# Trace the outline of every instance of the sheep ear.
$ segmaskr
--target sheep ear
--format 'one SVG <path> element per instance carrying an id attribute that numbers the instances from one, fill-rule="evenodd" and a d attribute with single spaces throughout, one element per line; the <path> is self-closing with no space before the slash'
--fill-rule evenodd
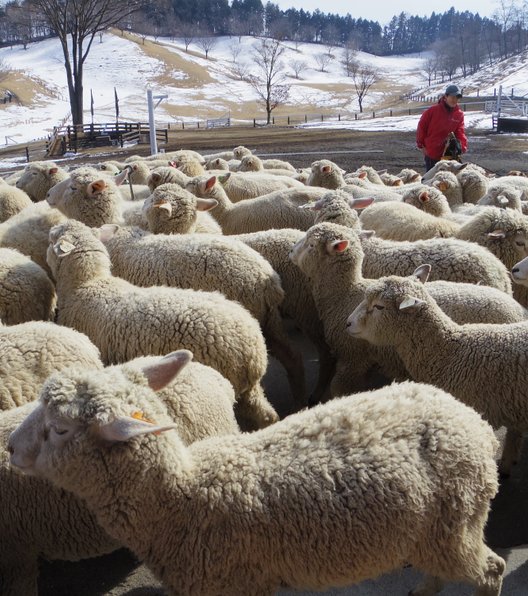
<path id="1" fill-rule="evenodd" d="M 182 368 L 192 360 L 193 356 L 192 352 L 185 350 L 178 350 L 167 355 L 153 364 L 144 367 L 142 371 L 148 382 L 149 387 L 155 391 L 158 391 L 162 389 L 175 378 Z"/>
<path id="2" fill-rule="evenodd" d="M 51 175 L 56 174 L 59 170 L 59 168 L 57 167 L 53 167 L 48 170 L 48 174 Z"/>
<path id="3" fill-rule="evenodd" d="M 113 180 L 117 186 L 121 185 L 127 180 L 129 171 L 128 167 L 125 167 L 122 171 L 115 176 Z"/>
<path id="4" fill-rule="evenodd" d="M 493 231 L 488 233 L 487 236 L 491 238 L 498 239 L 505 239 L 506 237 L 506 232 L 501 229 L 497 229 Z"/>
<path id="5" fill-rule="evenodd" d="M 413 309 L 425 303 L 426 302 L 422 300 L 413 296 L 408 296 L 401 302 L 399 306 L 399 310 Z"/>
<path id="6" fill-rule="evenodd" d="M 465 169 L 469 164 L 469 162 L 467 162 L 458 166 L 455 166 L 455 170 L 458 172 L 459 172 Z"/>
<path id="7" fill-rule="evenodd" d="M 423 191 L 419 196 L 419 200 L 423 203 L 429 202 L 430 198 L 428 191 Z"/>
<path id="8" fill-rule="evenodd" d="M 57 257 L 61 258 L 67 255 L 75 249 L 75 245 L 65 240 L 61 240 L 53 245 L 53 250 Z"/>
<path id="9" fill-rule="evenodd" d="M 153 207 L 161 209 L 166 210 L 169 216 L 172 214 L 172 206 L 170 202 L 166 200 L 160 200 L 153 204 Z"/>
<path id="10" fill-rule="evenodd" d="M 168 162 L 168 165 L 171 167 L 176 168 L 178 167 L 176 162 L 173 160 L 172 160 Z"/>
<path id="11" fill-rule="evenodd" d="M 216 181 L 216 177 L 214 176 L 213 176 L 206 181 L 205 185 L 205 189 L 208 190 L 209 190 L 215 185 Z M 223 177 L 219 177 L 219 181 L 222 182 L 221 179 Z"/>
<path id="12" fill-rule="evenodd" d="M 227 173 L 218 177 L 219 182 L 223 185 L 226 184 L 229 179 L 231 175 L 231 173 Z M 207 182 L 209 183 L 209 182 L 211 179 Z M 214 176 L 213 178 L 215 178 Z"/>
<path id="13" fill-rule="evenodd" d="M 387 169 L 383 169 L 381 170 L 377 170 L 377 173 L 380 175 L 385 174 L 387 173 Z"/>
<path id="14" fill-rule="evenodd" d="M 421 179 L 421 175 L 418 173 L 414 175 L 413 175 L 411 179 L 411 182 L 413 182 L 417 181 Z"/>
<path id="15" fill-rule="evenodd" d="M 369 198 L 362 198 L 348 199 L 348 204 L 353 208 L 357 210 L 361 210 L 369 206 L 373 203 L 374 203 L 375 199 L 371 197 L 367 197 Z"/>
<path id="16" fill-rule="evenodd" d="M 496 201 L 499 206 L 507 206 L 509 202 L 507 198 L 503 195 L 500 195 L 496 197 Z"/>
<path id="17" fill-rule="evenodd" d="M 107 185 L 105 180 L 101 179 L 100 179 L 89 184 L 87 188 L 87 194 L 90 196 L 100 193 L 105 189 Z"/>
<path id="18" fill-rule="evenodd" d="M 94 431 L 101 439 L 111 442 L 125 442 L 137 436 L 154 433 L 158 434 L 178 427 L 174 424 L 164 425 L 160 426 L 143 418 L 129 417 L 120 417 L 115 419 L 111 422 L 103 425 L 95 426 Z"/>
<path id="19" fill-rule="evenodd" d="M 414 270 L 411 277 L 417 278 L 422 284 L 425 284 L 430 274 L 431 270 L 431 265 L 429 264 L 423 264 Z"/>
<path id="20" fill-rule="evenodd" d="M 97 237 L 104 243 L 110 240 L 116 234 L 120 227 L 118 224 L 104 224 L 96 231 L 98 232 Z"/>
<path id="21" fill-rule="evenodd" d="M 151 173 L 150 177 L 153 182 L 157 182 L 161 179 L 161 175 L 159 173 L 155 172 L 154 172 L 152 173 Z"/>
<path id="22" fill-rule="evenodd" d="M 321 168 L 321 170 L 324 174 L 325 173 L 331 172 L 332 170 L 331 166 L 327 165 L 326 165 Z"/>
<path id="23" fill-rule="evenodd" d="M 362 171 L 356 176 L 360 179 L 364 179 L 367 178 L 367 173 L 366 171 Z"/>
<path id="24" fill-rule="evenodd" d="M 218 201 L 215 199 L 208 199 L 198 198 L 196 202 L 196 207 L 198 211 L 208 211 L 214 208 L 218 205 Z"/>
<path id="25" fill-rule="evenodd" d="M 375 236 L 376 234 L 375 230 L 360 230 L 362 231 L 358 232 L 358 235 L 360 239 L 367 239 Z"/>
<path id="26" fill-rule="evenodd" d="M 399 179 L 393 181 L 392 186 L 403 186 L 403 180 Z"/>
<path id="27" fill-rule="evenodd" d="M 349 240 L 338 240 L 336 241 L 329 241 L 327 244 L 327 252 L 330 254 L 341 254 L 346 250 L 349 245 Z"/>

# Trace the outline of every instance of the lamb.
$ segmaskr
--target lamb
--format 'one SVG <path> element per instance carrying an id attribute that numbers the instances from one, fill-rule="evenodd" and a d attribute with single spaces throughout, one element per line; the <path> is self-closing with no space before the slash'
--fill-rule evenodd
<path id="1" fill-rule="evenodd" d="M 155 234 L 176 234 L 199 233 L 222 234 L 221 226 L 216 221 L 208 212 L 219 204 L 215 199 L 201 199 L 176 184 L 165 184 L 156 188 L 148 199 L 143 203 L 143 215 L 146 220 L 149 231 Z"/>
<path id="2" fill-rule="evenodd" d="M 140 288 L 111 275 L 108 252 L 101 241 L 83 224 L 72 219 L 51 229 L 47 258 L 56 283 L 58 299 L 58 322 L 84 332 L 99 347 L 104 363 L 119 363 L 141 355 L 163 354 L 175 349 L 184 348 L 192 350 L 197 360 L 216 369 L 232 383 L 238 398 L 237 407 L 240 416 L 257 427 L 275 422 L 278 416 L 265 397 L 261 384 L 267 365 L 266 347 L 258 322 L 239 304 L 228 300 L 218 293 L 163 287 Z"/>
<path id="3" fill-rule="evenodd" d="M 431 179 L 440 171 L 449 171 L 457 175 L 464 169 L 467 168 L 474 169 L 472 168 L 478 169 L 481 173 L 485 173 L 485 170 L 475 165 L 468 162 L 462 164 L 456 160 L 440 160 L 429 170 L 422 176 L 422 183 L 425 183 Z"/>
<path id="4" fill-rule="evenodd" d="M 489 178 L 479 171 L 473 168 L 466 168 L 457 173 L 457 178 L 459 181 L 462 188 L 463 198 L 464 203 L 469 203 L 476 204 L 480 198 L 484 196 L 487 193 L 489 185 Z"/>
<path id="5" fill-rule="evenodd" d="M 234 203 L 266 195 L 272 192 L 292 188 L 304 188 L 304 185 L 290 176 L 277 176 L 270 173 L 228 173 L 218 176 L 218 181 L 222 186 L 230 200 Z M 186 184 L 192 184 L 194 178 Z"/>
<path id="6" fill-rule="evenodd" d="M 456 235 L 460 226 L 455 222 L 444 218 L 436 217 L 418 209 L 411 205 L 404 202 L 397 202 L 390 201 L 386 202 L 375 203 L 363 210 L 360 216 L 360 221 L 363 228 L 373 230 L 381 237 L 388 240 L 403 241 L 423 240 L 438 237 L 448 237 Z"/>
<path id="7" fill-rule="evenodd" d="M 147 181 L 147 184 L 151 192 L 160 185 L 168 183 L 179 184 L 183 189 L 190 180 L 190 178 L 173 166 L 168 166 L 166 167 L 156 167 L 151 173 Z"/>
<path id="8" fill-rule="evenodd" d="M 398 176 L 387 172 L 379 173 L 380 178 L 385 186 L 390 186 L 388 187 L 397 186 L 402 186 L 404 183 L 402 179 Z"/>
<path id="9" fill-rule="evenodd" d="M 241 303 L 259 322 L 271 354 L 275 356 L 286 370 L 295 402 L 299 405 L 305 405 L 304 371 L 301 354 L 293 349 L 283 327 L 279 307 L 284 297 L 281 280 L 270 264 L 255 251 L 236 239 L 203 234 L 171 236 L 146 234 L 138 229 L 118 229 L 114 226 L 106 226 L 97 234 L 107 248 L 111 259 L 113 274 L 141 287 L 160 285 L 207 291 L 220 291 L 226 298 Z"/>
<path id="10" fill-rule="evenodd" d="M 265 164 L 265 162 L 255 155 L 251 155 L 243 157 L 237 170 L 239 172 L 262 172 L 266 171 L 269 174 L 288 176 L 293 176 L 296 172 L 295 168 L 286 162 L 280 162 L 280 160 L 267 160 L 269 164 Z M 289 165 L 291 167 L 280 167 L 281 164 Z M 271 167 L 271 164 L 276 164 L 275 167 Z"/>
<path id="11" fill-rule="evenodd" d="M 8 326 L 0 325 L 0 410 L 12 408 L 36 399 L 42 383 L 52 372 L 74 365 L 93 367 L 102 367 L 99 351 L 85 335 L 72 329 L 49 322 L 32 321 L 16 325 Z"/>
<path id="12" fill-rule="evenodd" d="M 403 276 L 412 274 L 415 269 L 424 263 L 429 263 L 432 267 L 430 279 L 480 284 L 496 288 L 510 295 L 512 294 L 511 281 L 508 270 L 502 262 L 487 249 L 474 243 L 451 238 L 443 239 L 434 239 L 412 242 L 396 242 L 383 240 L 363 233 L 361 240 L 364 254 L 363 273 L 367 278 L 378 278 L 392 273 Z"/>
<path id="13" fill-rule="evenodd" d="M 332 161 L 323 159 L 323 160 L 314 161 L 311 165 L 311 172 L 306 184 L 308 186 L 317 186 L 333 190 L 345 186 L 346 183 L 343 174 L 343 170 Z"/>
<path id="14" fill-rule="evenodd" d="M 49 272 L 46 260 L 46 251 L 49 243 L 48 238 L 50 228 L 66 220 L 65 216 L 56 209 L 51 208 L 45 200 L 38 203 L 30 205 L 17 214 L 0 224 L 0 246 L 15 249 L 28 256 L 36 263 Z"/>
<path id="15" fill-rule="evenodd" d="M 25 255 L 14 249 L 0 248 L 0 321 L 8 325 L 14 325 L 33 320 L 53 320 L 55 313 L 56 295 L 54 286 L 45 270 Z"/>
<path id="16" fill-rule="evenodd" d="M 97 523 L 94 516 L 80 499 L 36 477 L 23 477 L 10 467 L 7 446 L 8 436 L 38 404 L 32 403 L 0 414 L 0 483 L 2 487 L 2 507 L 0 511 L 0 581 L 3 596 L 37 596 L 37 558 L 75 560 L 103 555 L 117 548 L 119 544 L 108 536 Z M 176 379 L 158 393 L 176 426 L 182 441 L 186 444 L 212 436 L 239 433 L 233 412 L 234 392 L 229 382 L 213 369 L 191 361 L 181 370 Z M 121 365 L 128 370 L 141 369 L 162 359 L 160 357 L 139 358 Z M 177 352 L 164 358 L 182 357 Z"/>
<path id="17" fill-rule="evenodd" d="M 474 325 L 459 325 L 445 315 L 420 282 L 415 279 L 390 276 L 379 280 L 366 291 L 365 299 L 349 317 L 347 325 L 351 335 L 377 345 L 394 346 L 414 380 L 433 384 L 451 393 L 462 402 L 474 408 L 494 427 L 506 426 L 508 430 L 500 467 L 502 473 L 508 474 L 517 455 L 517 449 L 521 434 L 528 429 L 528 381 L 524 358 L 528 348 L 528 326 L 524 323 L 497 325 L 484 324 Z"/>
<path id="18" fill-rule="evenodd" d="M 363 165 L 357 169 L 353 172 L 351 172 L 351 176 L 356 176 L 363 173 L 366 175 L 367 180 L 373 184 L 378 185 L 385 185 L 379 173 L 371 166 Z"/>
<path id="19" fill-rule="evenodd" d="M 166 410 L 154 394 L 171 372 L 168 364 L 145 370 L 145 386 L 132 383 L 123 371 L 101 371 L 94 375 L 77 371 L 51 377 L 43 388 L 39 407 L 13 432 L 8 442 L 12 465 L 24 472 L 36 474 L 86 500 L 104 529 L 142 559 L 172 594 L 274 594 L 282 584 L 297 589 L 321 590 L 367 579 L 409 563 L 430 575 L 413 594 L 433 594 L 445 581 L 461 579 L 477 587 L 477 593 L 499 596 L 505 562 L 485 545 L 483 532 L 490 506 L 498 486 L 494 454 L 498 445 L 490 427 L 472 410 L 435 387 L 411 383 L 393 385 L 376 392 L 350 396 L 293 415 L 267 429 L 252 433 L 206 439 L 186 448 L 175 431 Z M 42 433 L 49 432 L 51 439 L 43 443 Z"/>
<path id="20" fill-rule="evenodd" d="M 415 170 L 410 168 L 403 168 L 397 175 L 405 184 L 414 183 L 420 183 L 422 179 L 421 174 Z"/>
<path id="21" fill-rule="evenodd" d="M 181 157 L 174 161 L 174 166 L 179 170 L 185 175 L 192 178 L 192 177 L 199 176 L 205 174 L 204 164 L 203 159 L 198 160 L 198 159 L 186 157 Z"/>
<path id="22" fill-rule="evenodd" d="M 225 159 L 219 158 L 214 158 L 207 161 L 205 165 L 205 170 L 218 170 L 229 171 L 230 169 L 229 163 Z"/>
<path id="23" fill-rule="evenodd" d="M 498 209 L 494 207 L 482 208 L 482 212 L 475 216 L 458 231 L 457 237 L 470 242 L 474 242 L 486 248 L 498 258 L 509 271 L 521 259 L 528 256 L 528 218 L 518 211 L 510 209 Z M 513 291 L 513 296 L 524 308 L 528 307 L 528 289 L 515 285 Z"/>
<path id="24" fill-rule="evenodd" d="M 5 221 L 25 208 L 32 204 L 30 197 L 22 190 L 7 184 L 0 184 L 0 223 Z"/>
<path id="25" fill-rule="evenodd" d="M 452 209 L 456 208 L 458 206 L 463 204 L 463 190 L 460 182 L 456 175 L 448 171 L 440 171 L 431 179 L 427 183 L 427 185 L 434 187 L 443 193 Z"/>
<path id="26" fill-rule="evenodd" d="M 141 160 L 136 160 L 138 161 L 129 162 L 126 167 L 128 168 L 128 179 L 132 184 L 137 185 L 146 185 L 151 172 L 151 167 L 147 161 Z"/>
<path id="27" fill-rule="evenodd" d="M 225 192 L 224 187 L 218 184 L 216 176 L 195 178 L 187 184 L 187 189 L 198 197 L 218 200 L 218 206 L 212 210 L 212 215 L 220 225 L 225 235 L 248 233 L 276 228 L 290 228 L 307 229 L 314 223 L 314 217 L 312 211 L 305 209 L 299 209 L 299 206 L 318 199 L 328 191 L 318 188 L 302 187 L 298 189 L 285 189 L 273 192 L 254 199 L 232 203 Z"/>
<path id="28" fill-rule="evenodd" d="M 24 191 L 35 202 L 43 201 L 46 197 L 47 192 L 55 185 L 68 177 L 68 173 L 53 162 L 41 161 L 43 162 L 33 162 L 27 165 L 16 183 L 16 187 Z"/>
<path id="29" fill-rule="evenodd" d="M 330 391 L 332 396 L 343 395 L 368 387 L 379 379 L 368 375 L 379 363 L 382 372 L 387 379 L 405 379 L 408 373 L 393 352 L 371 347 L 360 341 L 351 342 L 343 323 L 348 315 L 363 299 L 365 290 L 375 282 L 362 276 L 363 251 L 357 231 L 335 224 L 325 222 L 313 226 L 293 248 L 289 256 L 310 281 L 312 292 L 319 315 L 323 323 L 326 341 L 337 358 L 336 372 L 331 384 Z M 461 324 L 486 321 L 492 323 L 517 322 L 525 319 L 524 309 L 512 298 L 497 289 L 442 281 L 428 283 L 428 290 L 447 314 Z"/>
<path id="30" fill-rule="evenodd" d="M 93 167 L 80 167 L 70 173 L 69 177 L 62 182 L 54 186 L 48 193 L 46 199 L 50 206 L 54 207 L 69 218 L 76 219 L 91 227 L 98 227 L 106 223 L 127 223 L 131 225 L 147 226 L 142 217 L 142 204 L 126 203 L 112 178 L 103 175 Z"/>
<path id="31" fill-rule="evenodd" d="M 245 147 L 246 146 L 239 145 L 233 149 L 233 158 L 238 160 L 242 160 L 243 157 L 247 156 L 252 154 L 251 150 Z"/>
<path id="32" fill-rule="evenodd" d="M 505 208 L 514 209 L 522 212 L 522 200 L 524 199 L 524 195 L 523 191 L 507 183 L 506 184 L 494 185 L 490 184 L 486 193 L 478 200 L 477 205 L 482 206 L 492 206 L 504 209 Z"/>

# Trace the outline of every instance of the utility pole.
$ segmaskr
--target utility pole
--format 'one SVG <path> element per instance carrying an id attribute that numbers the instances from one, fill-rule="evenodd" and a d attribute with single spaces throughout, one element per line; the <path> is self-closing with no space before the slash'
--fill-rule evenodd
<path id="1" fill-rule="evenodd" d="M 149 120 L 149 133 L 150 141 L 151 155 L 156 155 L 158 152 L 155 124 L 154 113 L 155 109 L 163 99 L 167 99 L 168 95 L 158 95 L 154 96 L 151 88 L 148 88 L 147 91 L 148 112 Z M 155 99 L 158 100 L 155 106 L 153 100 Z"/>

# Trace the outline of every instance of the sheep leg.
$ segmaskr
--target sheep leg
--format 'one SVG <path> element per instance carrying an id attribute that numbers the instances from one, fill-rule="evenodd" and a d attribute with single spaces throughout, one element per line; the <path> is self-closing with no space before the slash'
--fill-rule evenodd
<path id="1" fill-rule="evenodd" d="M 424 578 L 424 580 L 418 586 L 409 592 L 409 596 L 431 596 L 438 593 L 442 589 L 446 582 L 435 576 L 429 575 Z"/>
<path id="2" fill-rule="evenodd" d="M 319 367 L 316 385 L 309 399 L 309 405 L 312 406 L 328 400 L 329 396 L 325 398 L 326 393 L 328 396 L 328 391 L 331 380 L 334 377 L 336 368 L 336 359 L 331 355 L 327 346 L 317 346 Z"/>
<path id="3" fill-rule="evenodd" d="M 242 430 L 247 431 L 263 428 L 278 421 L 279 417 L 272 405 L 267 399 L 260 384 L 257 384 L 250 389 L 240 394 L 239 398 L 235 405 L 235 413 Z"/>
<path id="4" fill-rule="evenodd" d="M 25 559 L 19 550 L 15 548 L 17 557 L 17 561 L 5 560 L 0 561 L 0 591 L 3 596 L 37 596 L 37 587 L 38 565 L 36 556 L 30 559 Z"/>
<path id="5" fill-rule="evenodd" d="M 509 477 L 513 466 L 519 460 L 523 438 L 521 433 L 514 429 L 508 428 L 506 434 L 503 450 L 499 466 L 499 472 L 502 477 Z"/>
<path id="6" fill-rule="evenodd" d="M 286 372 L 291 392 L 294 400 L 297 406 L 302 407 L 306 405 L 306 391 L 304 366 L 301 353 L 293 349 L 285 331 L 283 325 L 282 320 L 277 309 L 271 313 L 265 326 L 263 332 L 270 353 L 281 363 Z"/>

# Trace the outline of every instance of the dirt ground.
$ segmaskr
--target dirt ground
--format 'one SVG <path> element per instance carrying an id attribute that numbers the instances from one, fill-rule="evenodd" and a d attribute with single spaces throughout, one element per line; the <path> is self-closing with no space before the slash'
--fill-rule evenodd
<path id="1" fill-rule="evenodd" d="M 325 158 L 333 161 L 349 172 L 364 164 L 396 174 L 403 166 L 423 171 L 422 155 L 416 148 L 413 132 L 371 132 L 323 130 L 305 130 L 279 127 L 267 128 L 239 128 L 208 131 L 172 131 L 166 151 L 189 148 L 205 153 L 229 149 L 243 143 L 261 157 L 277 156 L 287 160 L 297 167 L 307 167 L 315 160 Z M 126 551 L 121 550 L 108 556 L 78 563 L 43 562 L 38 592 L 42 596 L 160 596 L 163 592 L 147 570 Z M 522 480 L 518 475 L 514 482 L 502 488 L 494 506 L 489 528 L 490 545 L 506 547 L 528 544 L 528 518 L 525 505 L 528 492 L 528 475 L 524 464 L 525 473 Z M 465 158 L 501 176 L 512 169 L 527 169 L 528 135 L 497 134 L 492 132 L 473 134 L 469 131 L 469 151 Z M 285 408 L 286 381 L 281 371 L 272 363 L 266 379 L 266 391 L 278 409 Z M 100 149 L 72 158 L 70 165 L 112 158 L 120 159 L 132 154 L 149 154 L 148 144 L 123 150 L 104 151 Z M 308 388 L 315 375 L 314 351 L 296 335 L 295 340 L 304 352 L 308 376 Z M 8 150 L 0 150 L 0 159 L 9 156 Z"/>

